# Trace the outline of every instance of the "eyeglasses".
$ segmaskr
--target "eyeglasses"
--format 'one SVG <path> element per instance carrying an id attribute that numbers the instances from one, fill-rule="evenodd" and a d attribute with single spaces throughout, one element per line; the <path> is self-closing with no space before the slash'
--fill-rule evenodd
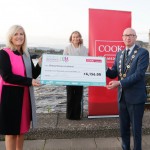
<path id="1" fill-rule="evenodd" d="M 126 33 L 125 35 L 122 36 L 126 38 L 128 38 L 126 37 L 132 38 L 136 36 L 137 35 L 131 34 L 127 35 Z"/>

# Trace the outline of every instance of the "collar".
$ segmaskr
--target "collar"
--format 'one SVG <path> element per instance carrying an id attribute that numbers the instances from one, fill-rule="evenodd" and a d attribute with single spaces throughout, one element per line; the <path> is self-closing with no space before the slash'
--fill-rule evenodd
<path id="1" fill-rule="evenodd" d="M 74 49 L 78 49 L 81 47 L 80 43 L 79 46 L 76 48 L 73 43 L 71 43 L 71 44 Z"/>
<path id="2" fill-rule="evenodd" d="M 126 50 L 130 49 L 129 54 L 130 55 L 135 46 L 135 43 L 132 47 L 128 48 L 126 46 Z"/>

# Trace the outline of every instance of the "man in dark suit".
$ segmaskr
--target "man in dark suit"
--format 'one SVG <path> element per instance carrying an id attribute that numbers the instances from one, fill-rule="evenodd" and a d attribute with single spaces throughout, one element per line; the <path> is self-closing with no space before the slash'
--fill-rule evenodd
<path id="1" fill-rule="evenodd" d="M 149 64 L 149 52 L 145 49 L 140 47 L 135 44 L 137 36 L 135 30 L 131 28 L 128 28 L 124 30 L 123 35 L 123 40 L 126 47 L 125 50 L 118 52 L 116 55 L 115 61 L 113 67 L 110 69 L 108 68 L 106 73 L 107 77 L 112 78 L 112 79 L 118 77 L 118 81 L 110 81 L 108 85 L 106 87 L 109 89 L 113 89 L 118 87 L 118 95 L 119 107 L 120 129 L 122 141 L 122 149 L 125 150 L 130 150 L 130 124 L 132 128 L 132 129 L 134 144 L 134 150 L 142 150 L 142 120 L 144 112 L 144 105 L 146 101 L 147 97 L 146 94 L 145 77 L 145 73 Z"/>

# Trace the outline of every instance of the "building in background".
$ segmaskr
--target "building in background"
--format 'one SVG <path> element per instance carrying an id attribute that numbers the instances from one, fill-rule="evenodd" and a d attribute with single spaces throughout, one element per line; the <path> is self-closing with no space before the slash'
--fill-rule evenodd
<path id="1" fill-rule="evenodd" d="M 150 29 L 149 31 L 149 35 L 148 33 L 149 39 L 149 41 L 147 42 L 140 41 L 136 41 L 136 44 L 144 48 L 146 48 L 150 53 Z"/>

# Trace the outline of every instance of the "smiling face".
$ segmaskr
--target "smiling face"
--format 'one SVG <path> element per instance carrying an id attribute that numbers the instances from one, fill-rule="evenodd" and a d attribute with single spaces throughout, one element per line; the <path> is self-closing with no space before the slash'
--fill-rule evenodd
<path id="1" fill-rule="evenodd" d="M 135 43 L 137 38 L 135 30 L 132 29 L 132 28 L 128 28 L 124 30 L 122 38 L 123 38 L 124 43 L 128 49 L 129 48 L 132 47 Z"/>
<path id="2" fill-rule="evenodd" d="M 13 36 L 12 35 L 11 41 L 17 50 L 21 50 L 20 49 L 22 46 L 25 40 L 25 37 L 23 29 L 21 29 L 21 28 L 17 30 Z"/>
<path id="3" fill-rule="evenodd" d="M 79 45 L 81 37 L 80 39 L 80 37 L 78 33 L 74 33 L 72 34 L 72 38 L 71 42 L 75 45 Z"/>

